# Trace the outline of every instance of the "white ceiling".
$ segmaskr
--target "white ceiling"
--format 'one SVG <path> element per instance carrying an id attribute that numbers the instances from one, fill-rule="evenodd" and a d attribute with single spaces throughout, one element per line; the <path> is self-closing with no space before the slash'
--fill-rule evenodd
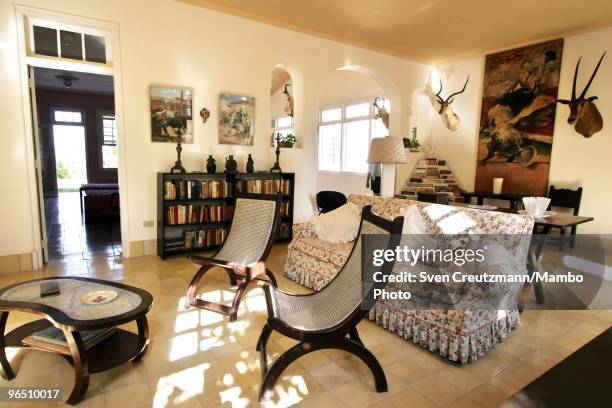
<path id="1" fill-rule="evenodd" d="M 113 95 L 113 80 L 112 76 L 76 72 L 42 68 L 35 68 L 35 83 L 37 88 L 60 90 L 70 92 L 80 92 Z M 68 75 L 78 78 L 73 84 L 71 88 L 65 88 L 62 82 L 54 76 L 63 74 Z"/>
<path id="2" fill-rule="evenodd" d="M 304 0 L 300 1 L 270 0 L 177 0 L 184 2 L 256 20 L 273 25 L 350 44 L 425 63 L 438 63 L 460 58 L 479 55 L 532 42 L 556 38 L 605 27 L 612 26 L 612 0 L 447 0 Z"/>

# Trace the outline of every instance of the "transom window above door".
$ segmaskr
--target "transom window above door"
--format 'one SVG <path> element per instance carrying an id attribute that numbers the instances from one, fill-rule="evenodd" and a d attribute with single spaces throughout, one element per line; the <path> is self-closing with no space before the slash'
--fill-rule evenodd
<path id="1" fill-rule="evenodd" d="M 365 174 L 368 170 L 367 158 L 370 141 L 372 138 L 388 136 L 388 131 L 379 119 L 374 119 L 375 111 L 371 102 L 374 98 L 368 99 L 335 106 L 331 106 L 320 110 L 318 136 L 318 170 L 322 171 L 342 173 L 356 173 Z M 387 101 L 385 107 L 390 109 Z"/>
<path id="2" fill-rule="evenodd" d="M 29 55 L 81 61 L 88 63 L 111 65 L 110 40 L 110 33 L 99 30 L 71 25 L 37 18 L 27 18 L 27 25 L 28 42 L 27 51 Z"/>
<path id="3" fill-rule="evenodd" d="M 53 112 L 54 115 L 53 118 L 54 123 L 73 124 L 82 124 L 82 113 L 79 111 L 73 111 L 56 109 Z"/>

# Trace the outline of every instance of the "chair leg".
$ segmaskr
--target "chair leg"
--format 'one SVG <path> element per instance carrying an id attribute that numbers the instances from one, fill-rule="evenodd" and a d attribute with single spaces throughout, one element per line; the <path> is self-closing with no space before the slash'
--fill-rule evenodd
<path id="1" fill-rule="evenodd" d="M 356 327 L 353 327 L 349 332 L 349 338 L 354 341 L 358 343 L 363 346 L 363 343 L 359 336 L 358 332 Z"/>
<path id="2" fill-rule="evenodd" d="M 355 341 L 344 338 L 344 339 L 333 347 L 344 350 L 360 358 L 363 362 L 367 364 L 373 375 L 377 392 L 388 392 L 388 387 L 384 371 L 376 358 L 367 348 Z"/>
<path id="3" fill-rule="evenodd" d="M 274 385 L 282 373 L 292 362 L 305 355 L 314 351 L 325 349 L 338 349 L 346 351 L 360 358 L 370 369 L 373 375 L 377 392 L 388 392 L 388 386 L 385 373 L 382 367 L 376 358 L 360 341 L 356 328 L 353 328 L 349 333 L 350 338 L 328 338 L 323 342 L 310 343 L 300 342 L 284 353 L 268 368 L 265 354 L 265 345 L 272 329 L 266 324 L 259 338 L 257 349 L 262 353 L 261 360 L 261 368 L 263 378 L 260 393 L 260 402 L 267 400 L 271 393 Z M 352 339 L 354 335 L 359 341 Z"/>
<path id="4" fill-rule="evenodd" d="M 263 328 L 256 345 L 256 351 L 265 351 L 267 344 L 269 338 L 272 331 L 271 327 L 266 323 Z"/>
<path id="5" fill-rule="evenodd" d="M 197 272 L 188 287 L 185 302 L 185 307 L 188 308 L 192 306 L 228 315 L 230 316 L 230 322 L 236 321 L 237 314 L 241 299 L 248 285 L 251 281 L 250 276 L 245 276 L 238 287 L 231 306 L 225 305 L 196 298 L 195 291 L 200 280 L 202 279 L 206 272 L 215 267 L 215 265 L 204 265 Z M 233 270 L 224 268 L 227 272 L 232 286 L 237 285 L 237 277 Z"/>
<path id="6" fill-rule="evenodd" d="M 270 279 L 271 282 L 274 287 L 278 287 L 276 279 L 273 273 L 267 267 L 265 272 L 266 276 Z"/>
<path id="7" fill-rule="evenodd" d="M 195 291 L 199 282 L 204 275 L 208 271 L 214 267 L 211 265 L 203 265 L 197 272 L 192 279 L 188 287 L 186 296 L 185 301 L 185 307 L 188 308 L 193 305 L 195 305 L 197 299 L 195 297 Z"/>
<path id="8" fill-rule="evenodd" d="M 263 328 L 256 345 L 256 351 L 260 352 L 260 363 L 262 379 L 262 384 L 265 378 L 267 371 L 267 353 L 266 346 L 267 348 L 267 343 L 272 332 L 272 328 L 266 323 Z"/>
<path id="9" fill-rule="evenodd" d="M 248 285 L 250 284 L 251 280 L 250 276 L 245 276 L 240 284 L 237 289 L 230 308 L 229 315 L 229 322 L 233 322 L 237 319 L 237 315 L 241 299 Z"/>
<path id="10" fill-rule="evenodd" d="M 263 379 L 259 397 L 260 403 L 268 400 L 272 392 L 274 385 L 284 370 L 293 362 L 299 358 L 323 347 L 317 347 L 310 343 L 301 342 L 294 346 L 277 358 L 269 369 L 266 367 L 261 367 L 263 374 Z M 260 352 L 264 352 L 261 349 Z"/>
<path id="11" fill-rule="evenodd" d="M 561 251 L 561 253 L 564 249 L 565 237 L 565 232 L 566 232 L 565 228 L 561 228 L 560 230 L 559 239 L 559 251 Z"/>

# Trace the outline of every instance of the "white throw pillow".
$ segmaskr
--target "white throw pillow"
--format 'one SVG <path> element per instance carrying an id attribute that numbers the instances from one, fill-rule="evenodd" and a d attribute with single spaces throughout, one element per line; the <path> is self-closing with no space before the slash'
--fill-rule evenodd
<path id="1" fill-rule="evenodd" d="M 360 210 L 354 203 L 348 203 L 332 211 L 313 217 L 310 221 L 313 225 L 316 235 L 322 240 L 333 243 L 343 243 L 352 241 L 357 237 L 360 221 Z"/>

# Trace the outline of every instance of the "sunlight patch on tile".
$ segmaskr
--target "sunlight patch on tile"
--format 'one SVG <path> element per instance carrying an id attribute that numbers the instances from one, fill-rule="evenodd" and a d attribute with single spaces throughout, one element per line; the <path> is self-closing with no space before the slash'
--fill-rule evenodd
<path id="1" fill-rule="evenodd" d="M 181 404 L 203 392 L 205 384 L 205 371 L 210 368 L 210 364 L 206 363 L 177 372 L 165 377 L 160 378 L 157 384 L 153 403 L 153 407 L 159 408 Z"/>
<path id="2" fill-rule="evenodd" d="M 178 315 L 175 322 L 175 333 L 180 333 L 189 330 L 197 329 L 199 322 L 199 311 L 192 311 L 184 313 Z"/>
<path id="3" fill-rule="evenodd" d="M 251 401 L 247 398 L 243 397 L 241 399 L 242 389 L 237 386 L 228 389 L 219 393 L 222 404 L 226 404 L 227 403 L 231 404 L 231 408 L 241 408 L 248 407 Z"/>
<path id="4" fill-rule="evenodd" d="M 222 347 L 225 343 L 218 338 L 216 337 L 211 337 L 203 339 L 200 343 L 200 351 L 207 351 L 212 349 L 216 347 Z"/>
<path id="5" fill-rule="evenodd" d="M 186 334 L 178 335 L 172 339 L 171 348 L 169 358 L 170 361 L 175 361 L 195 354 L 198 350 L 198 337 L 197 332 L 191 332 Z"/>

